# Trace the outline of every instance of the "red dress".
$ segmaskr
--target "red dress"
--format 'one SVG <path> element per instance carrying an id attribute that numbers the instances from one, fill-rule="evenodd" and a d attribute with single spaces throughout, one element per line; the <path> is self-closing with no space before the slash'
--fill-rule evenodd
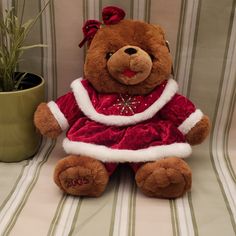
<path id="1" fill-rule="evenodd" d="M 156 87 L 152 92 L 147 95 L 133 96 L 121 94 L 102 94 L 97 92 L 87 80 L 83 79 L 76 79 L 71 85 L 72 91 L 54 101 L 49 102 L 48 106 L 63 130 L 68 129 L 66 137 L 63 143 L 64 150 L 69 154 L 84 155 L 89 156 L 107 163 L 130 162 L 135 163 L 139 162 L 154 161 L 165 157 L 174 156 L 185 158 L 191 154 L 191 146 L 186 142 L 185 135 L 203 116 L 202 112 L 194 107 L 192 102 L 185 97 L 176 93 L 178 89 L 177 83 L 172 79 L 167 80 L 162 84 Z"/>

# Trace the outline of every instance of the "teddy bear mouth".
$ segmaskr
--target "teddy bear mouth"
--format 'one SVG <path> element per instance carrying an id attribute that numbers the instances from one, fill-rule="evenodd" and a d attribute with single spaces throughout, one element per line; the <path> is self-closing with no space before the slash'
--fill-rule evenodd
<path id="1" fill-rule="evenodd" d="M 130 85 L 135 85 L 140 83 L 146 79 L 150 74 L 150 72 L 149 71 L 141 70 L 137 71 L 138 68 L 137 68 L 134 70 L 129 67 L 126 67 L 121 70 L 117 70 L 116 74 L 112 75 L 113 78 L 123 84 Z"/>
<path id="2" fill-rule="evenodd" d="M 124 71 L 122 73 L 123 75 L 129 78 L 131 78 L 135 76 L 138 72 L 132 70 L 128 68 L 124 69 Z"/>

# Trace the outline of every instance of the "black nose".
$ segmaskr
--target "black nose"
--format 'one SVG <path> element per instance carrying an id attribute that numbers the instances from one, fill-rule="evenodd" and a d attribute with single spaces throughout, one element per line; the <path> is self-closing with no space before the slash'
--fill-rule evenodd
<path id="1" fill-rule="evenodd" d="M 132 47 L 125 49 L 124 52 L 130 55 L 137 53 L 137 50 L 134 48 L 130 48 Z"/>

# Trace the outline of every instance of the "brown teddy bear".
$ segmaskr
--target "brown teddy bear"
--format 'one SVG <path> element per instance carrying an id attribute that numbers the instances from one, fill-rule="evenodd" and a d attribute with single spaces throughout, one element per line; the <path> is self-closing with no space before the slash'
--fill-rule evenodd
<path id="1" fill-rule="evenodd" d="M 34 118 L 36 126 L 44 136 L 55 138 L 64 130 L 68 130 L 62 146 L 69 155 L 57 163 L 54 174 L 55 183 L 66 193 L 79 196 L 99 196 L 104 192 L 110 176 L 114 171 L 119 163 L 128 163 L 135 173 L 135 181 L 142 192 L 149 196 L 163 198 L 173 198 L 180 197 L 191 188 L 192 177 L 190 167 L 182 158 L 188 157 L 191 153 L 191 146 L 202 142 L 209 133 L 210 125 L 209 119 L 185 97 L 177 93 L 178 85 L 172 78 L 171 73 L 172 61 L 166 42 L 164 33 L 161 27 L 143 22 L 123 19 L 125 14 L 122 9 L 115 7 L 105 7 L 103 11 L 103 24 L 95 20 L 90 20 L 86 22 L 83 28 L 85 36 L 80 46 L 87 42 L 88 48 L 84 69 L 84 78 L 76 79 L 71 85 L 72 91 L 61 97 L 55 102 L 43 103 L 39 105 Z"/>

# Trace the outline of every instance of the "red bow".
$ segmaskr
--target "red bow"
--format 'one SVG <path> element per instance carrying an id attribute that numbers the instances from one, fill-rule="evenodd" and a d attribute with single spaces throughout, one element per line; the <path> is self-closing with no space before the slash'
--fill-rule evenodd
<path id="1" fill-rule="evenodd" d="M 102 16 L 104 23 L 104 24 L 109 25 L 115 24 L 122 20 L 125 16 L 125 12 L 120 8 L 112 6 L 107 6 L 109 7 L 105 7 L 102 12 Z"/>
<path id="2" fill-rule="evenodd" d="M 122 20 L 125 16 L 125 12 L 120 8 L 112 6 L 107 6 L 109 7 L 105 7 L 102 12 L 102 18 L 105 25 L 110 25 L 115 24 Z M 93 38 L 100 27 L 101 27 L 102 23 L 96 20 L 90 20 L 86 21 L 82 29 L 84 34 L 84 39 L 80 42 L 79 47 L 82 47 L 85 43 L 87 40 L 89 44 Z"/>
<path id="3" fill-rule="evenodd" d="M 97 31 L 100 27 L 102 23 L 96 20 L 90 20 L 86 21 L 82 29 L 84 34 L 84 39 L 80 42 L 79 47 L 82 47 L 86 41 L 90 42 L 93 38 L 95 35 Z"/>

